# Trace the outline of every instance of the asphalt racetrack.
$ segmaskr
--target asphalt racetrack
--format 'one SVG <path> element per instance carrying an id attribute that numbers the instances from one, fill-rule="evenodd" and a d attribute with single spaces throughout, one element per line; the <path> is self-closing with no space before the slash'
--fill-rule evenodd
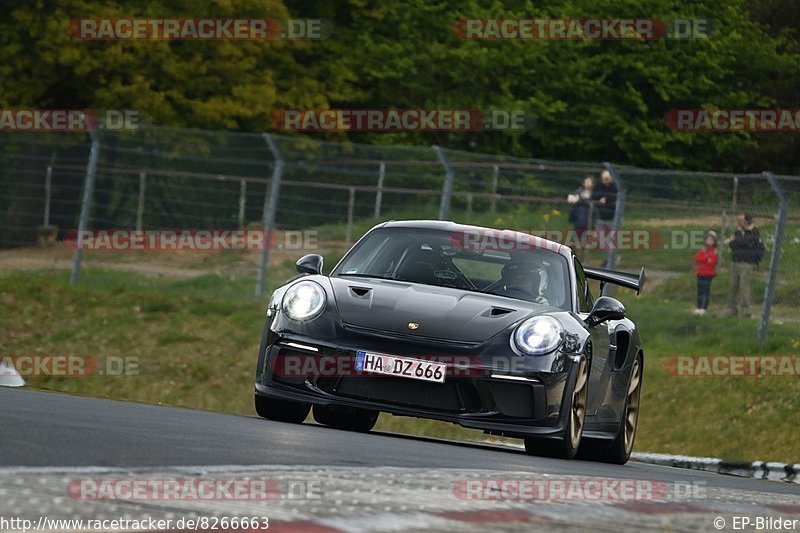
<path id="1" fill-rule="evenodd" d="M 92 519 L 147 516 L 172 521 L 167 529 L 176 530 L 177 519 L 245 516 L 269 518 L 270 531 L 389 531 L 578 530 L 625 531 L 644 530 L 732 530 L 736 520 L 790 520 L 800 530 L 800 485 L 749 479 L 631 462 L 623 466 L 532 457 L 512 448 L 379 433 L 359 434 L 309 424 L 293 425 L 250 417 L 13 389 L 0 389 L 0 517 L 24 517 L 28 519 Z M 186 489 L 187 480 L 262 480 L 271 487 L 267 498 L 253 490 L 246 494 L 199 497 L 184 492 L 179 498 L 118 492 L 130 479 L 155 483 L 178 479 Z M 97 493 L 104 480 L 113 493 Z"/>

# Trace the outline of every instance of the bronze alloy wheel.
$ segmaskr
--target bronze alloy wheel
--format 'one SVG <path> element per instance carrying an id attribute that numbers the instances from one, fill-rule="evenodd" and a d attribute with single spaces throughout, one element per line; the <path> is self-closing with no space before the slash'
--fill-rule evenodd
<path id="1" fill-rule="evenodd" d="M 570 431 L 569 439 L 573 447 L 577 448 L 580 440 L 583 428 L 585 416 L 588 392 L 588 362 L 586 357 L 582 357 L 580 362 L 572 399 Z"/>
<path id="2" fill-rule="evenodd" d="M 564 438 L 547 438 L 525 437 L 524 441 L 527 454 L 566 459 L 571 459 L 575 456 L 582 441 L 582 434 L 584 425 L 588 393 L 588 385 L 591 363 L 590 358 L 584 355 L 577 364 L 576 374 L 566 418 L 566 425 Z"/>
<path id="3" fill-rule="evenodd" d="M 629 460 L 633 447 L 638 421 L 644 366 L 642 353 L 640 351 L 631 364 L 626 397 L 617 432 L 613 441 L 600 439 L 582 438 L 578 457 L 587 460 L 599 461 L 614 464 L 624 464 Z"/>
<path id="4" fill-rule="evenodd" d="M 631 375 L 627 395 L 625 415 L 624 443 L 626 454 L 630 454 L 632 450 L 634 438 L 638 423 L 639 409 L 641 389 L 641 368 L 640 359 L 637 357 L 634 361 L 631 371 Z"/>

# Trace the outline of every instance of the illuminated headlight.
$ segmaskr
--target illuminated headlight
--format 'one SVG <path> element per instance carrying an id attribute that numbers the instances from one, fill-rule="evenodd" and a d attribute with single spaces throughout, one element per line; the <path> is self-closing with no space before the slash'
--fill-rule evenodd
<path id="1" fill-rule="evenodd" d="M 518 355 L 543 355 L 551 352 L 557 348 L 562 340 L 563 327 L 557 320 L 549 316 L 539 316 L 528 319 L 518 326 L 511 337 L 511 347 Z"/>
<path id="2" fill-rule="evenodd" d="M 306 321 L 314 318 L 321 313 L 325 306 L 326 300 L 326 295 L 324 289 L 316 283 L 311 281 L 301 281 L 291 286 L 284 295 L 282 302 L 282 309 L 288 318 L 297 321 Z"/>

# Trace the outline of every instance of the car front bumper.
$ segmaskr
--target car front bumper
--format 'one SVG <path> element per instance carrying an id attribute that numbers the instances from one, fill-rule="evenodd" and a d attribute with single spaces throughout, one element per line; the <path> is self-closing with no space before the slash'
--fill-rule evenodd
<path id="1" fill-rule="evenodd" d="M 492 358 L 490 363 L 484 356 L 459 349 L 459 355 L 437 353 L 429 359 L 448 362 L 444 384 L 393 376 L 377 375 L 355 371 L 355 353 L 366 346 L 355 346 L 270 332 L 262 343 L 256 375 L 255 393 L 262 396 L 321 405 L 336 405 L 376 410 L 398 415 L 433 419 L 455 423 L 467 428 L 481 429 L 489 433 L 514 437 L 536 436 L 543 437 L 558 437 L 563 434 L 565 423 L 564 393 L 576 368 L 573 358 L 564 356 L 560 372 L 549 372 L 520 370 L 513 363 L 521 361 L 515 354 Z M 368 347 L 382 353 L 401 355 L 432 353 L 429 347 L 390 343 L 385 345 Z"/>

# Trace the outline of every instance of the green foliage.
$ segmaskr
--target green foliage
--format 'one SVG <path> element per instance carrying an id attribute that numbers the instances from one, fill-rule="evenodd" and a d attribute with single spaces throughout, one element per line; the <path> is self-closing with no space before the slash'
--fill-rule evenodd
<path id="1" fill-rule="evenodd" d="M 133 0 L 126 3 L 67 0 L 56 3 L 40 1 L 21 3 L 0 20 L 0 106 L 14 108 L 31 107 L 54 108 L 133 109 L 142 110 L 154 124 L 251 131 L 263 131 L 269 127 L 268 119 L 273 108 L 288 106 L 314 107 L 326 102 L 324 82 L 309 74 L 295 57 L 311 44 L 303 41 L 84 41 L 71 38 L 67 31 L 69 20 L 84 18 L 237 17 L 263 17 L 288 18 L 288 12 L 280 0 L 245 0 L 217 3 L 213 6 L 198 0 L 184 0 L 176 2 Z"/>
<path id="2" fill-rule="evenodd" d="M 93 357 L 138 357 L 138 376 L 30 377 L 29 387 L 78 394 L 252 415 L 252 379 L 263 319 L 265 299 L 257 303 L 251 299 L 252 281 L 232 283 L 226 276 L 206 275 L 187 282 L 165 277 L 155 278 L 100 269 L 88 269 L 79 291 L 69 287 L 68 272 L 16 272 L 0 276 L 0 303 L 7 312 L 0 317 L 0 325 L 10 341 L 0 341 L 0 354 L 78 354 Z M 640 298 L 627 291 L 619 295 L 641 330 L 645 344 L 645 376 L 637 450 L 744 459 L 797 461 L 795 423 L 800 385 L 796 376 L 730 377 L 695 377 L 674 375 L 668 371 L 670 359 L 677 355 L 702 356 L 725 355 L 795 355 L 799 344 L 795 324 L 772 325 L 769 343 L 757 343 L 753 320 L 692 317 L 687 304 L 692 298 L 692 276 L 688 273 L 649 290 Z M 487 437 L 477 430 L 467 430 L 451 424 L 381 414 L 378 430 L 465 440 L 484 441 Z M 288 265 L 270 270 L 269 288 L 273 288 L 292 275 Z M 326 254 L 332 265 L 338 257 Z M 55 329 L 42 324 L 59 324 Z"/>
<path id="3" fill-rule="evenodd" d="M 11 7 L 0 22 L 0 104 L 4 107 L 134 108 L 144 111 L 154 124 L 245 131 L 269 131 L 271 112 L 284 108 L 412 108 L 523 109 L 537 116 L 536 126 L 527 131 L 507 132 L 433 133 L 427 132 L 330 134 L 328 138 L 397 144 L 433 144 L 486 152 L 559 159 L 618 162 L 652 166 L 741 171 L 771 169 L 788 173 L 797 169 L 797 141 L 777 134 L 767 135 L 671 132 L 662 121 L 665 112 L 678 108 L 725 107 L 746 108 L 795 107 L 799 74 L 797 33 L 782 20 L 795 16 L 791 1 L 699 0 L 688 4 L 678 0 L 561 0 L 521 2 L 510 8 L 502 2 L 412 0 L 407 2 L 239 0 L 209 4 L 198 0 L 109 2 L 67 0 L 57 3 L 40 0 Z M 97 17 L 166 17 L 212 16 L 296 18 L 323 17 L 333 22 L 334 32 L 328 39 L 280 41 L 78 41 L 66 34 L 69 19 Z M 641 17 L 671 19 L 712 19 L 714 28 L 708 39 L 639 41 L 463 40 L 452 29 L 458 19 L 489 17 L 528 18 L 596 17 Z"/>
<path id="4" fill-rule="evenodd" d="M 430 134 L 410 133 L 387 138 L 386 134 L 364 134 L 358 137 L 373 142 L 439 143 L 448 146 L 533 157 L 592 161 L 607 160 L 651 166 L 732 170 L 743 166 L 747 153 L 763 149 L 749 134 L 698 134 L 669 132 L 662 120 L 665 113 L 674 108 L 726 107 L 769 107 L 788 103 L 780 88 L 797 86 L 798 56 L 785 50 L 795 36 L 786 32 L 772 36 L 758 23 L 750 19 L 744 0 L 692 2 L 691 6 L 676 0 L 659 0 L 645 3 L 638 0 L 571 0 L 523 3 L 513 10 L 500 2 L 416 2 L 372 5 L 355 0 L 335 10 L 336 37 L 319 44 L 323 57 L 328 51 L 356 74 L 347 98 L 331 98 L 334 107 L 425 107 L 526 109 L 538 116 L 535 129 L 521 133 L 483 132 L 468 134 L 441 133 L 431 138 Z M 494 41 L 462 40 L 453 33 L 453 24 L 460 18 L 507 17 L 511 18 L 620 17 L 640 16 L 668 19 L 713 19 L 713 30 L 709 39 L 642 41 Z M 292 12 L 306 2 L 286 2 Z M 778 168 L 783 160 L 758 163 Z"/>

